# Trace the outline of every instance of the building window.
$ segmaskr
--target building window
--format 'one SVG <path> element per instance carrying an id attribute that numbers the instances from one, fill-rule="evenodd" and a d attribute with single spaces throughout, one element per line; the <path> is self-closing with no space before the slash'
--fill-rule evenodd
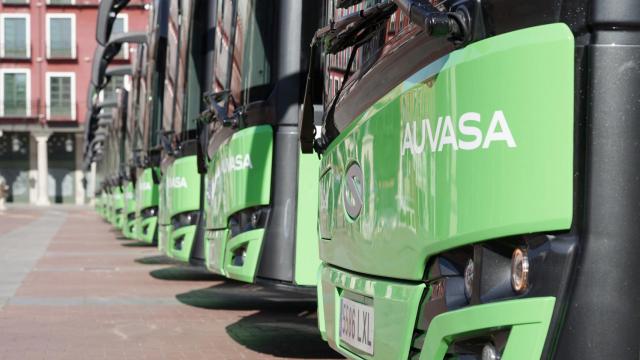
<path id="1" fill-rule="evenodd" d="M 54 120 L 75 120 L 76 114 L 75 103 L 76 105 L 75 77 L 75 73 L 52 73 L 54 72 L 46 74 L 46 96 L 47 106 L 46 111 L 47 119 Z"/>
<path id="2" fill-rule="evenodd" d="M 2 45 L 0 48 L 0 56 L 4 58 L 29 58 L 30 54 L 30 23 L 28 14 L 2 14 L 0 17 L 0 40 Z"/>
<path id="3" fill-rule="evenodd" d="M 25 116 L 30 116 L 30 107 L 28 106 L 30 101 L 30 74 L 28 69 L 4 69 L 0 71 L 0 116 L 8 117 Z"/>
<path id="4" fill-rule="evenodd" d="M 113 37 L 114 35 L 124 33 L 128 31 L 128 18 L 127 14 L 119 14 L 116 18 L 113 24 L 111 36 Z M 128 44 L 124 43 L 121 48 L 120 52 L 115 56 L 115 59 L 128 59 Z"/>
<path id="5" fill-rule="evenodd" d="M 47 38 L 47 58 L 52 59 L 75 59 L 76 55 L 76 21 L 74 14 L 46 14 Z"/>

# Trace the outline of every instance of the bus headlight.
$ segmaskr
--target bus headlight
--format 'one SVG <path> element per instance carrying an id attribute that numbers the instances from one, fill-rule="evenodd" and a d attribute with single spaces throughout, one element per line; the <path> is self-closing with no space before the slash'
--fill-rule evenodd
<path id="1" fill-rule="evenodd" d="M 474 270 L 474 263 L 472 259 L 469 259 L 465 268 L 464 273 L 464 290 L 467 300 L 470 300 L 473 293 Z"/>
<path id="2" fill-rule="evenodd" d="M 482 351 L 482 355 L 481 359 L 484 360 L 499 360 L 500 356 L 495 347 L 491 343 L 487 343 L 483 348 Z"/>
<path id="3" fill-rule="evenodd" d="M 519 294 L 527 290 L 528 286 L 529 270 L 529 261 L 526 249 L 516 248 L 512 254 L 511 265 L 511 284 L 514 291 Z"/>

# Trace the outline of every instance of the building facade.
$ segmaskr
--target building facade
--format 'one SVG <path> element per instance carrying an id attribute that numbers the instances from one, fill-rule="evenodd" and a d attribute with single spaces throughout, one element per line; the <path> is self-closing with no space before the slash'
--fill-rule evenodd
<path id="1" fill-rule="evenodd" d="M 82 168 L 83 130 L 93 55 L 96 47 L 95 32 L 99 0 L 0 0 L 0 181 L 9 186 L 8 202 L 44 205 L 52 203 L 84 203 L 86 199 Z M 145 31 L 148 18 L 144 0 L 132 0 L 125 10 L 119 14 L 113 32 Z M 130 61 L 132 48 L 124 47 L 116 62 L 125 64 Z M 100 97 L 111 97 L 115 88 L 111 84 Z M 113 84 L 124 84 L 126 79 L 114 79 Z"/>

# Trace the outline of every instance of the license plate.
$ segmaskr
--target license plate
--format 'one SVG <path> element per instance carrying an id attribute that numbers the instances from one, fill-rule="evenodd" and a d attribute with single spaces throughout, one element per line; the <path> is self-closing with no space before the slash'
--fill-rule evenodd
<path id="1" fill-rule="evenodd" d="M 356 302 L 346 298 L 341 298 L 340 325 L 340 340 L 359 350 L 360 350 L 372 356 L 374 352 L 374 311 L 373 307 Z"/>

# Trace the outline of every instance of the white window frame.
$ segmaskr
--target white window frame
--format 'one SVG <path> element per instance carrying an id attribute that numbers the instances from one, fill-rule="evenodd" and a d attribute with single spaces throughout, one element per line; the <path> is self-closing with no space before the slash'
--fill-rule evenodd
<path id="1" fill-rule="evenodd" d="M 5 37 L 4 31 L 6 18 L 24 18 L 26 25 L 26 30 L 25 39 L 27 55 L 26 58 L 31 58 L 31 51 L 30 47 L 31 43 L 30 24 L 30 14 L 22 13 L 4 13 L 0 15 L 0 41 L 2 41 L 2 46 L 0 46 L 0 57 L 5 58 Z"/>
<path id="2" fill-rule="evenodd" d="M 71 77 L 71 120 L 77 121 L 76 114 L 76 76 L 75 72 L 46 72 L 45 90 L 46 96 L 46 102 L 45 106 L 46 110 L 46 118 L 48 121 L 51 117 L 50 110 L 51 95 L 50 93 L 51 79 L 53 77 Z"/>
<path id="3" fill-rule="evenodd" d="M 5 68 L 0 70 L 0 116 L 4 116 L 4 75 L 7 73 L 15 74 L 13 73 L 22 74 L 26 74 L 26 116 L 31 116 L 31 76 L 30 69 L 26 68 Z"/>
<path id="4" fill-rule="evenodd" d="M 115 17 L 123 19 L 123 33 L 125 33 L 129 31 L 129 19 L 128 14 L 119 14 Z M 128 43 L 124 43 L 122 47 L 123 54 L 123 58 L 120 59 L 124 60 L 129 60 L 129 45 Z"/>
<path id="5" fill-rule="evenodd" d="M 76 36 L 76 15 L 69 13 L 46 13 L 46 53 L 47 59 L 51 59 L 51 52 L 50 25 L 51 19 L 71 19 L 71 42 L 72 52 L 71 59 L 76 59 L 77 55 L 76 53 L 77 49 Z"/>

